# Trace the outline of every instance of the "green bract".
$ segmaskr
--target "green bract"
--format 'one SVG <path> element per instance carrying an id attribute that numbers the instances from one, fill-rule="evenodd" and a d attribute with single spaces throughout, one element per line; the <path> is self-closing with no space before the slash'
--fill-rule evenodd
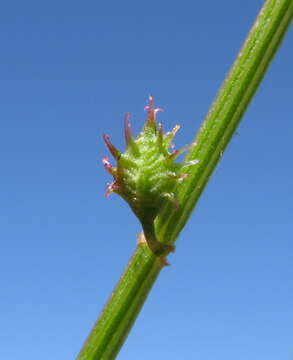
<path id="1" fill-rule="evenodd" d="M 176 182 L 181 181 L 188 175 L 183 172 L 183 167 L 191 164 L 183 164 L 175 163 L 175 159 L 183 151 L 175 150 L 169 151 L 175 134 L 180 127 L 177 124 L 172 131 L 163 135 L 162 124 L 156 124 L 156 113 L 162 109 L 154 108 L 153 98 L 149 97 L 149 103 L 145 108 L 148 114 L 143 130 L 135 140 L 131 133 L 131 127 L 129 121 L 129 114 L 126 114 L 124 128 L 125 126 L 126 152 L 120 153 L 109 140 L 109 136 L 104 135 L 104 140 L 113 157 L 117 160 L 117 166 L 113 167 L 110 163 L 107 157 L 103 157 L 103 163 L 108 172 L 114 176 L 114 182 L 107 186 L 107 195 L 113 192 L 118 194 L 124 198 L 140 221 L 142 225 L 146 241 L 153 253 L 159 256 L 164 255 L 173 250 L 173 246 L 163 244 L 157 241 L 154 229 L 154 220 L 161 210 L 166 201 L 170 201 L 174 203 L 174 207 L 178 205 L 174 191 Z"/>

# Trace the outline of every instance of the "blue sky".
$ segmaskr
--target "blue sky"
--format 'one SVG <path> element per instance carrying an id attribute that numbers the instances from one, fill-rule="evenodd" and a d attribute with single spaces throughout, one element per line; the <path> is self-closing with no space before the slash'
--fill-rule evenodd
<path id="1" fill-rule="evenodd" d="M 0 27 L 1 53 L 0 63 L 1 173 L 0 259 L 1 317 L 0 357 L 5 360 L 28 359 L 57 360 L 74 359 L 133 251 L 140 226 L 130 211 L 118 196 L 104 197 L 105 187 L 111 179 L 102 167 L 101 158 L 108 154 L 100 136 L 106 132 L 118 147 L 123 149 L 122 123 L 125 112 L 131 112 L 133 128 L 138 133 L 145 118 L 143 108 L 150 93 L 165 111 L 158 116 L 167 130 L 179 122 L 182 126 L 175 145 L 180 146 L 190 143 L 262 4 L 260 0 L 246 1 L 197 2 L 186 0 L 178 2 L 156 1 L 54 1 L 46 2 L 13 0 L 2 4 Z M 163 270 L 119 356 L 119 360 L 172 359 L 228 360 L 293 359 L 292 267 L 293 206 L 292 201 L 292 93 L 293 33 L 291 29 L 222 160 L 200 200 L 196 210 L 178 240 L 176 253 L 168 258 L 172 266 Z"/>

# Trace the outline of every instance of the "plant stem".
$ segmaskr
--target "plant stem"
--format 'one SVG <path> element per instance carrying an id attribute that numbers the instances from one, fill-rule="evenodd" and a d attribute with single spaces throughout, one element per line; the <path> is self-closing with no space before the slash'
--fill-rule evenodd
<path id="1" fill-rule="evenodd" d="M 199 164 L 191 167 L 189 171 L 190 177 L 180 184 L 180 191 L 178 191 L 180 207 L 176 210 L 168 205 L 156 221 L 156 233 L 159 240 L 164 243 L 173 244 L 189 217 L 208 180 L 220 159 L 251 99 L 258 87 L 290 24 L 293 14 L 293 0 L 267 0 L 261 10 L 236 60 L 224 82 L 201 127 L 195 140 L 197 145 L 193 147 L 187 156 L 186 161 L 199 160 Z M 144 241 L 137 248 L 126 269 L 83 347 L 77 360 L 110 360 L 115 358 L 160 271 L 164 265 L 161 258 L 154 256 Z"/>
<path id="2" fill-rule="evenodd" d="M 262 79 L 289 26 L 293 16 L 293 0 L 267 0 L 257 18 L 230 71 L 220 89 L 195 139 L 196 146 L 192 148 L 184 161 L 198 160 L 199 164 L 193 167 L 189 177 L 180 187 L 178 195 L 182 208 L 182 212 L 178 214 L 170 206 L 158 217 L 156 232 L 158 239 L 163 242 L 174 243 L 189 217 L 207 182 L 227 146 Z"/>
<path id="3" fill-rule="evenodd" d="M 162 263 L 159 260 L 149 249 L 146 243 L 138 246 L 118 284 L 92 331 L 88 339 L 78 357 L 79 360 L 102 360 L 114 359 L 118 352 L 126 337 L 146 298 L 162 267 Z"/>

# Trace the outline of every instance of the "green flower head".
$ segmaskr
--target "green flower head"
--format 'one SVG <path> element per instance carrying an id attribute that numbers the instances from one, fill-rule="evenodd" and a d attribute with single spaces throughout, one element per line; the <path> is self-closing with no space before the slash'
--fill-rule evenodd
<path id="1" fill-rule="evenodd" d="M 157 241 L 154 231 L 154 221 L 162 209 L 165 203 L 170 201 L 178 208 L 178 203 L 176 199 L 175 188 L 176 183 L 181 181 L 188 176 L 184 171 L 184 167 L 194 164 L 180 164 L 175 162 L 176 157 L 186 149 L 178 150 L 173 149 L 173 139 L 180 126 L 176 125 L 172 131 L 163 134 L 162 124 L 157 124 L 156 119 L 157 113 L 163 110 L 154 107 L 154 100 L 150 95 L 148 104 L 145 108 L 148 115 L 143 129 L 137 138 L 132 137 L 131 126 L 129 120 L 129 114 L 125 114 L 124 129 L 126 144 L 126 151 L 122 153 L 116 149 L 114 145 L 110 142 L 109 136 L 104 135 L 104 140 L 109 150 L 117 162 L 117 166 L 113 167 L 110 163 L 108 158 L 104 157 L 102 161 L 107 171 L 113 176 L 114 180 L 107 188 L 107 196 L 114 192 L 118 194 L 125 199 L 141 223 L 143 228 L 146 240 L 152 251 L 157 255 L 164 255 L 173 250 L 172 246 L 165 245 Z"/>

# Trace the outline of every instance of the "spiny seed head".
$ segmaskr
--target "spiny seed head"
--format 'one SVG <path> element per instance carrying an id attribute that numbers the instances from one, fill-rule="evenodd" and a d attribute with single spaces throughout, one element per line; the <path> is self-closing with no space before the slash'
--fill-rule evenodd
<path id="1" fill-rule="evenodd" d="M 176 157 L 183 151 L 175 150 L 168 151 L 172 146 L 173 139 L 180 126 L 176 125 L 172 131 L 163 134 L 162 124 L 157 124 L 156 119 L 157 113 L 162 110 L 154 107 L 153 97 L 150 96 L 148 104 L 145 108 L 148 114 L 142 131 L 137 138 L 132 137 L 131 126 L 129 120 L 129 114 L 126 114 L 124 122 L 124 129 L 126 144 L 126 152 L 120 153 L 110 141 L 109 136 L 105 135 L 104 140 L 109 150 L 117 162 L 117 166 L 113 167 L 106 156 L 102 161 L 107 171 L 114 177 L 114 181 L 107 188 L 107 195 L 114 192 L 123 197 L 128 203 L 142 224 L 146 221 L 153 221 L 159 213 L 166 202 L 171 201 L 178 206 L 174 192 L 175 184 L 185 179 L 188 175 L 184 173 L 183 169 L 184 165 L 175 162 Z"/>

